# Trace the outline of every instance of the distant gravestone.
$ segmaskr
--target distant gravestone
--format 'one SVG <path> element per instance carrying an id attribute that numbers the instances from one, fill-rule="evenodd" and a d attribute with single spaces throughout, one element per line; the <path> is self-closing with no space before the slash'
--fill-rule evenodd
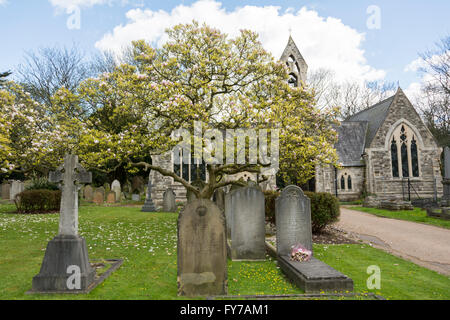
<path id="1" fill-rule="evenodd" d="M 293 246 L 299 244 L 312 251 L 312 233 L 311 218 L 310 199 L 304 195 L 302 189 L 296 186 L 288 186 L 283 190 L 281 194 L 276 200 L 275 208 L 276 214 L 276 226 L 277 248 L 277 254 L 282 255 L 289 255 Z"/>
<path id="2" fill-rule="evenodd" d="M 104 203 L 105 195 L 105 191 L 103 187 L 100 187 L 95 189 L 93 198 L 93 202 L 99 205 L 103 204 Z"/>
<path id="3" fill-rule="evenodd" d="M 84 199 L 89 202 L 91 202 L 93 201 L 94 191 L 92 187 L 93 186 L 87 185 L 84 189 Z"/>
<path id="4" fill-rule="evenodd" d="M 205 199 L 200 199 L 187 204 L 180 214 L 178 220 L 178 295 L 193 297 L 200 296 L 223 295 L 227 294 L 227 263 L 225 221 L 223 214 L 220 210 L 212 201 Z"/>
<path id="5" fill-rule="evenodd" d="M 4 183 L 3 185 L 2 183 L 1 196 L 2 194 L 2 199 L 7 200 L 11 199 L 10 198 L 10 191 L 11 185 L 8 183 Z"/>
<path id="6" fill-rule="evenodd" d="M 111 187 L 109 183 L 105 183 L 103 186 L 105 191 L 106 196 L 111 190 Z"/>
<path id="7" fill-rule="evenodd" d="M 149 176 L 146 199 L 143 207 L 141 211 L 144 212 L 156 212 L 157 210 L 153 202 L 152 197 L 152 189 L 153 185 L 152 185 L 150 177 Z"/>
<path id="8" fill-rule="evenodd" d="M 122 192 L 120 182 L 118 180 L 114 180 L 112 184 L 111 185 L 111 190 L 116 193 L 116 201 L 118 201 L 118 203 L 121 199 L 121 194 Z"/>
<path id="9" fill-rule="evenodd" d="M 443 196 L 441 201 L 441 205 L 444 207 L 450 207 L 450 148 L 446 147 L 444 150 L 444 178 L 442 182 L 443 184 Z"/>
<path id="10" fill-rule="evenodd" d="M 258 189 L 251 187 L 244 187 L 231 192 L 231 212 L 232 216 L 231 235 L 231 258 L 234 260 L 265 260 L 265 198 L 263 193 Z"/>
<path id="11" fill-rule="evenodd" d="M 166 212 L 177 212 L 176 196 L 174 191 L 170 188 L 166 190 L 163 195 L 163 211 Z"/>
<path id="12" fill-rule="evenodd" d="M 20 181 L 13 181 L 11 184 L 10 192 L 10 196 L 9 198 L 10 200 L 14 200 L 16 195 L 20 193 L 24 190 L 24 183 Z"/>
<path id="13" fill-rule="evenodd" d="M 112 204 L 116 203 L 116 193 L 112 191 L 111 191 L 107 194 L 106 201 L 108 204 Z"/>
<path id="14" fill-rule="evenodd" d="M 144 186 L 144 179 L 140 176 L 136 176 L 132 178 L 131 187 L 131 192 L 136 194 L 139 193 L 139 194 L 143 193 L 145 189 Z"/>
<path id="15" fill-rule="evenodd" d="M 132 197 L 132 201 L 138 202 L 139 200 L 140 202 L 140 195 L 138 194 L 133 194 Z"/>

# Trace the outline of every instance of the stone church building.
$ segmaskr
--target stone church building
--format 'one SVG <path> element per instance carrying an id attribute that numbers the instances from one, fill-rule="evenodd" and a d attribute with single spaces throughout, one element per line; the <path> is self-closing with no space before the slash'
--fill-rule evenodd
<path id="1" fill-rule="evenodd" d="M 340 168 L 328 167 L 320 167 L 316 169 L 315 184 L 315 192 L 327 192 L 335 195 L 344 201 L 360 199 L 364 195 L 376 195 L 381 199 L 403 198 L 409 182 L 409 189 L 421 198 L 432 198 L 435 194 L 442 195 L 440 164 L 441 149 L 411 103 L 402 90 L 398 89 L 395 95 L 377 104 L 348 118 L 337 127 L 338 141 L 335 147 L 339 156 Z M 289 83 L 293 86 L 299 86 L 306 83 L 308 66 L 291 36 L 280 59 L 289 67 Z M 197 169 L 203 180 L 208 179 L 205 165 L 174 164 L 173 155 L 169 154 L 153 157 L 153 163 L 174 171 L 188 181 L 194 181 L 197 176 Z M 186 190 L 180 183 L 174 183 L 173 179 L 152 171 L 149 175 L 153 185 L 152 196 L 157 206 L 161 206 L 164 191 L 170 187 L 175 191 L 178 201 L 186 202 Z M 277 185 L 273 176 L 269 182 L 264 185 L 263 189 L 272 189 Z M 237 178 L 256 178 L 247 173 L 241 173 Z"/>

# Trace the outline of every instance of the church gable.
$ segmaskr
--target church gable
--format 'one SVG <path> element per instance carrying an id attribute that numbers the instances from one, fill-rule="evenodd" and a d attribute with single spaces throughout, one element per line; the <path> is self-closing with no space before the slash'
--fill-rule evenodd
<path id="1" fill-rule="evenodd" d="M 285 62 L 289 69 L 290 78 L 289 83 L 297 87 L 299 87 L 301 83 L 306 83 L 307 77 L 308 66 L 306 62 L 292 38 L 290 35 L 288 43 L 279 61 Z"/>
<path id="2" fill-rule="evenodd" d="M 389 143 L 395 130 L 399 131 L 399 127 L 403 124 L 407 130 L 410 130 L 412 135 L 423 148 L 428 149 L 436 149 L 438 146 L 434 138 L 407 97 L 401 89 L 399 89 L 387 108 L 384 117 L 379 126 L 373 134 L 373 137 L 366 147 L 371 148 L 382 148 L 384 149 L 389 148 Z"/>

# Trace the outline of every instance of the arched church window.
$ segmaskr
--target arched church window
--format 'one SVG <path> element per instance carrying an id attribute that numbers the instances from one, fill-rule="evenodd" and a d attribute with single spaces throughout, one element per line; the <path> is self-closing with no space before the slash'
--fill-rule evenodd
<path id="1" fill-rule="evenodd" d="M 352 180 L 350 175 L 349 174 L 347 183 L 348 189 L 348 190 L 352 190 Z"/>
<path id="2" fill-rule="evenodd" d="M 343 175 L 341 178 L 341 183 L 340 181 L 341 187 L 342 188 L 340 189 L 345 190 L 345 179 Z"/>
<path id="3" fill-rule="evenodd" d="M 288 84 L 292 87 L 297 87 L 297 82 L 298 84 L 297 77 L 295 74 L 290 74 L 289 77 Z"/>
<path id="4" fill-rule="evenodd" d="M 398 157 L 397 144 L 397 143 L 394 137 L 393 138 L 391 144 L 391 155 L 392 167 L 392 171 L 393 177 L 399 177 Z"/>
<path id="5" fill-rule="evenodd" d="M 391 153 L 392 173 L 393 177 L 400 177 L 400 172 L 402 177 L 419 177 L 418 149 L 416 137 L 414 135 L 411 129 L 407 125 L 403 125 L 394 131 L 393 137 L 391 143 Z"/>

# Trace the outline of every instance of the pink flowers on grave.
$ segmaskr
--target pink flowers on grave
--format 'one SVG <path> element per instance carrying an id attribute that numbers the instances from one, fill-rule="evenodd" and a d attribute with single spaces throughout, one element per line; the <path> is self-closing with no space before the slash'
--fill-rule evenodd
<path id="1" fill-rule="evenodd" d="M 294 261 L 301 262 L 305 262 L 310 260 L 312 256 L 312 251 L 307 249 L 300 244 L 296 244 L 298 245 L 293 246 L 291 253 L 291 260 Z"/>

